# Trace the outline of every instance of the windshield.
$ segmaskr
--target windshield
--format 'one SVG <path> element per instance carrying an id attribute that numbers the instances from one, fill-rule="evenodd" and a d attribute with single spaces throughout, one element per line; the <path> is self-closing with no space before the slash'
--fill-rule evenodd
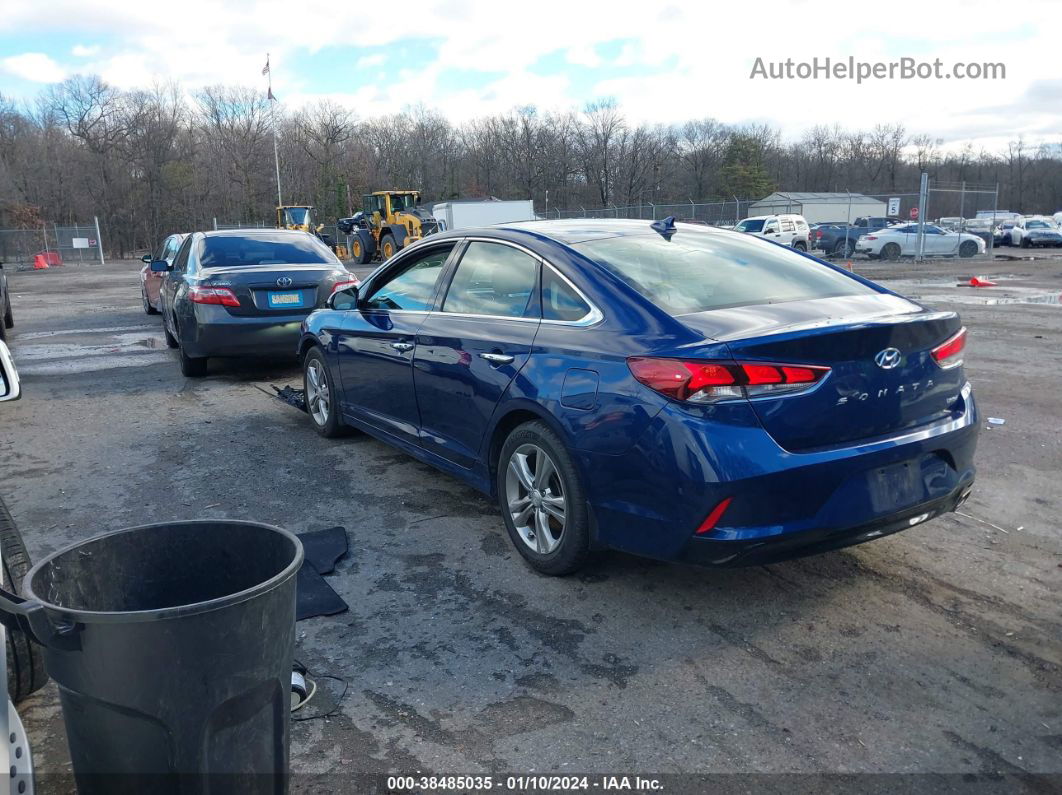
<path id="1" fill-rule="evenodd" d="M 416 203 L 414 194 L 398 194 L 391 197 L 391 202 L 392 212 L 406 211 L 414 207 Z"/>
<path id="2" fill-rule="evenodd" d="M 319 264 L 336 265 L 338 261 L 329 249 L 318 240 L 307 234 L 257 232 L 247 236 L 222 235 L 205 237 L 200 241 L 198 257 L 200 266 L 205 268 L 284 264 Z"/>
<path id="3" fill-rule="evenodd" d="M 679 230 L 668 241 L 659 235 L 614 237 L 575 244 L 574 248 L 602 265 L 659 307 L 673 315 L 678 315 L 737 306 L 793 301 L 839 296 L 876 294 L 872 288 L 794 251 L 756 239 L 727 233 Z"/>
<path id="4" fill-rule="evenodd" d="M 1043 221 L 1036 220 L 1038 221 L 1030 221 L 1026 223 L 1026 228 L 1032 229 L 1033 228 L 1050 228 L 1050 225 Z"/>
<path id="5" fill-rule="evenodd" d="M 744 219 L 736 227 L 737 231 L 749 233 L 757 233 L 762 231 L 766 219 Z"/>
<path id="6" fill-rule="evenodd" d="M 309 208 L 292 207 L 284 209 L 285 225 L 306 226 L 309 222 Z"/>

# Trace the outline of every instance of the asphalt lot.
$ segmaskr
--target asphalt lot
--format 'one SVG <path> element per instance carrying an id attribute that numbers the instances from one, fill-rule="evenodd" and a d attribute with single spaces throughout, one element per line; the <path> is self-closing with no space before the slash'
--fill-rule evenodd
<path id="1" fill-rule="evenodd" d="M 10 340 L 25 383 L 23 400 L 0 407 L 0 488 L 35 558 L 98 532 L 154 521 L 212 517 L 262 520 L 299 532 L 343 524 L 352 550 L 330 582 L 352 607 L 348 613 L 298 623 L 298 655 L 313 671 L 341 676 L 350 684 L 338 715 L 293 726 L 294 791 L 341 791 L 351 771 L 414 773 L 811 773 L 785 788 L 819 788 L 827 773 L 946 774 L 909 780 L 939 791 L 952 781 L 1045 792 L 1052 786 L 1034 774 L 1062 773 L 1062 499 L 1062 259 L 1012 262 L 855 265 L 858 271 L 931 303 L 960 310 L 971 332 L 966 365 L 983 416 L 1006 419 L 981 433 L 978 483 L 963 512 L 860 547 L 769 567 L 718 572 L 605 554 L 580 576 L 558 580 L 534 575 L 512 549 L 493 505 L 461 484 L 364 435 L 332 442 L 316 436 L 304 415 L 261 391 L 302 380 L 294 363 L 213 362 L 207 379 L 184 379 L 157 320 L 141 312 L 136 261 L 10 274 L 16 323 Z M 39 770 L 47 774 L 70 770 L 54 684 L 22 706 Z M 977 272 L 1000 278 L 993 291 L 954 287 Z M 46 776 L 39 791 L 63 791 L 67 785 Z M 980 303 L 1015 296 L 1025 303 Z"/>

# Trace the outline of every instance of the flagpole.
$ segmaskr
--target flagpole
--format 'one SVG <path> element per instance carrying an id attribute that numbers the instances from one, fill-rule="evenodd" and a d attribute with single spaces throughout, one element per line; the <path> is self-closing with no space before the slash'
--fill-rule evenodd
<path id="1" fill-rule="evenodd" d="M 269 55 L 267 52 L 267 62 L 265 70 L 268 76 L 268 93 L 267 95 L 270 107 L 271 120 L 273 136 L 278 203 L 278 207 L 283 206 L 281 191 L 278 148 L 274 107 L 275 99 L 271 90 L 271 68 L 269 62 Z"/>

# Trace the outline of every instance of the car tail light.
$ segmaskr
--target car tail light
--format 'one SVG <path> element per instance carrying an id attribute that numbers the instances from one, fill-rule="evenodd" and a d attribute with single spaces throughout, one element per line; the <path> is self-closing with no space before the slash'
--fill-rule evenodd
<path id="1" fill-rule="evenodd" d="M 354 280 L 348 280 L 337 282 L 333 285 L 332 292 L 334 293 L 352 287 L 356 287 L 360 285 L 360 281 L 356 279 Z"/>
<path id="2" fill-rule="evenodd" d="M 716 526 L 724 513 L 732 501 L 732 497 L 727 497 L 715 506 L 695 532 L 698 536 L 711 532 Z"/>
<path id="3" fill-rule="evenodd" d="M 240 303 L 233 291 L 230 288 L 193 286 L 189 288 L 188 297 L 193 303 L 219 305 L 235 307 L 239 307 Z"/>
<path id="4" fill-rule="evenodd" d="M 965 328 L 961 328 L 958 332 L 947 340 L 931 350 L 931 354 L 936 363 L 943 369 L 949 369 L 962 365 L 967 332 Z"/>
<path id="5" fill-rule="evenodd" d="M 753 362 L 739 363 L 643 357 L 632 357 L 627 360 L 632 374 L 641 383 L 675 400 L 701 404 L 730 399 L 748 398 L 804 391 L 821 381 L 829 371 L 829 367 L 810 365 L 774 364 Z"/>
<path id="6" fill-rule="evenodd" d="M 864 235 L 865 240 L 874 240 L 878 239 L 877 236 L 873 235 Z"/>

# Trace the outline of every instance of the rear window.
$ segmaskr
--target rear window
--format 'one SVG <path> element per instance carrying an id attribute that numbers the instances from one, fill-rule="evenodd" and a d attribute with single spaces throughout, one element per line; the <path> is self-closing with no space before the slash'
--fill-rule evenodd
<path id="1" fill-rule="evenodd" d="M 338 261 L 332 253 L 323 243 L 307 234 L 257 233 L 249 236 L 207 236 L 200 241 L 199 264 L 203 268 L 285 264 L 322 264 L 335 265 Z"/>
<path id="2" fill-rule="evenodd" d="M 580 243 L 573 247 L 608 269 L 660 308 L 674 315 L 738 306 L 773 303 L 852 295 L 877 294 L 872 288 L 786 248 L 742 235 L 681 229 L 668 240 L 658 235 L 617 237 Z"/>
<path id="3" fill-rule="evenodd" d="M 735 227 L 737 231 L 748 233 L 757 233 L 762 231 L 766 219 L 744 219 Z"/>

